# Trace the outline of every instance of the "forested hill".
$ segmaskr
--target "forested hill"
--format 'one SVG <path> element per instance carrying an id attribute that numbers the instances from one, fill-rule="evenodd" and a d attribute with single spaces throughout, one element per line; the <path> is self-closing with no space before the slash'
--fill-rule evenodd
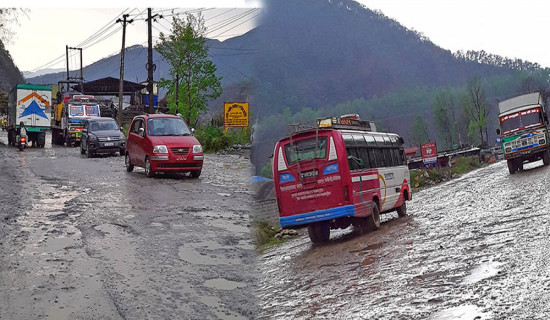
<path id="1" fill-rule="evenodd" d="M 9 52 L 5 49 L 4 45 L 0 40 L 0 92 L 7 92 L 16 85 L 20 83 L 24 83 L 24 79 L 20 71 L 15 65 Z"/>
<path id="2" fill-rule="evenodd" d="M 508 73 L 510 69 L 469 61 L 477 58 L 465 54 L 460 58 L 449 51 L 442 49 L 420 34 L 410 30 L 379 12 L 374 12 L 351 0 L 272 0 L 266 3 L 266 14 L 261 27 L 262 40 L 256 46 L 260 53 L 256 65 L 264 90 L 281 92 L 277 102 L 271 94 L 265 102 L 288 106 L 295 111 L 305 106 L 316 107 L 362 98 L 367 99 L 390 92 L 421 86 L 437 86 L 462 84 L 474 75 L 483 77 Z M 272 106 L 266 106 L 266 110 L 277 111 Z"/>
<path id="3" fill-rule="evenodd" d="M 438 46 L 414 30 L 410 30 L 379 12 L 375 12 L 352 0 L 266 0 L 264 19 L 256 31 L 256 93 L 254 102 L 260 119 L 255 131 L 252 157 L 258 171 L 268 162 L 275 142 L 288 133 L 286 124 L 346 113 L 357 113 L 363 118 L 376 121 L 385 129 L 398 133 L 404 137 L 407 146 L 418 145 L 419 140 L 412 137 L 412 125 L 419 116 L 427 125 L 425 139 L 441 141 L 433 115 L 433 96 L 444 91 L 454 109 L 448 112 L 457 120 L 453 132 L 456 142 L 476 144 L 475 138 L 470 135 L 469 120 L 465 119 L 462 104 L 466 83 L 475 77 L 484 84 L 489 105 L 488 125 L 489 141 L 494 141 L 494 130 L 498 125 L 495 111 L 498 100 L 536 89 L 547 83 L 545 72 L 538 64 L 515 59 L 505 58 L 482 51 L 453 53 Z"/>

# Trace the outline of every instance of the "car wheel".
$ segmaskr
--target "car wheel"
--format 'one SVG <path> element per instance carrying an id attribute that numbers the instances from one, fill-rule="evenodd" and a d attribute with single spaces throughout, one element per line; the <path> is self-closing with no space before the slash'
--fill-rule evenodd
<path id="1" fill-rule="evenodd" d="M 86 154 L 88 158 L 92 158 L 93 157 L 93 153 L 89 147 L 88 145 L 86 149 Z"/>
<path id="2" fill-rule="evenodd" d="M 127 172 L 132 172 L 134 168 L 134 165 L 131 163 L 130 158 L 128 153 L 126 153 L 125 156 L 125 164 Z"/>
<path id="3" fill-rule="evenodd" d="M 151 164 L 148 157 L 147 157 L 145 161 L 145 173 L 148 178 L 152 178 L 154 175 L 154 173 L 152 169 L 151 168 Z"/>
<path id="4" fill-rule="evenodd" d="M 373 201 L 373 204 L 372 213 L 370 216 L 366 217 L 369 231 L 374 231 L 379 229 L 380 227 L 380 213 L 379 208 L 377 203 Z"/>
<path id="5" fill-rule="evenodd" d="M 124 156 L 125 154 L 125 149 L 120 149 L 120 156 Z"/>
<path id="6" fill-rule="evenodd" d="M 201 174 L 201 170 L 194 170 L 196 171 L 191 171 L 191 177 L 194 178 L 199 178 L 199 177 Z"/>

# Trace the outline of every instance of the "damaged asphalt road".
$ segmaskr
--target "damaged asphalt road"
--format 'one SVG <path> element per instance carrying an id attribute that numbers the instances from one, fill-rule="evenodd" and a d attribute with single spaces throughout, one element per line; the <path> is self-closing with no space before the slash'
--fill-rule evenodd
<path id="1" fill-rule="evenodd" d="M 199 179 L 182 176 L 160 176 L 149 180 L 138 167 L 132 174 L 125 171 L 123 156 L 85 158 L 78 149 L 47 145 L 44 149 L 27 149 L 21 152 L 7 145 L 6 132 L 1 132 L 0 137 L 0 277 L 0 319 L 255 319 L 256 309 L 254 289 L 256 281 L 254 268 L 256 257 L 250 234 L 249 211 L 252 195 L 248 181 L 252 171 L 249 159 L 238 155 L 206 155 L 203 173 Z"/>
<path id="2" fill-rule="evenodd" d="M 505 160 L 469 173 L 459 178 L 414 194 L 408 208 L 408 217 L 399 218 L 395 212 L 382 216 L 381 229 L 361 236 L 349 229 L 333 233 L 328 244 L 312 245 L 307 234 L 265 252 L 259 259 L 259 319 L 452 319 L 469 320 L 500 319 L 550 319 L 550 261 L 550 167 L 542 167 L 542 160 L 525 166 L 526 170 L 509 176 Z"/>

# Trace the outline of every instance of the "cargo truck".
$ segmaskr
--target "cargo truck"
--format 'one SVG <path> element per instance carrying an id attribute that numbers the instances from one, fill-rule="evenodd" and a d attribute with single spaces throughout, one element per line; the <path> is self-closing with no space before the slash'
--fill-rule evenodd
<path id="1" fill-rule="evenodd" d="M 497 134 L 501 134 L 501 143 L 504 156 L 506 160 L 510 174 L 523 170 L 523 164 L 543 159 L 544 166 L 550 165 L 550 149 L 548 127 L 548 117 L 546 111 L 545 101 L 539 92 L 521 95 L 498 103 L 499 111 L 499 115 L 500 129 L 497 129 Z"/>
<path id="2" fill-rule="evenodd" d="M 99 103 L 94 96 L 77 94 L 67 94 L 59 97 L 58 103 L 54 105 L 52 122 L 51 126 L 52 130 L 52 144 L 56 144 L 70 146 L 78 145 L 80 142 L 82 129 L 87 118 L 92 117 L 100 117 L 100 110 Z"/>
<path id="3" fill-rule="evenodd" d="M 44 147 L 46 132 L 50 129 L 52 88 L 48 86 L 33 85 L 27 84 L 19 84 L 11 90 L 9 95 L 8 110 L 8 144 L 15 146 L 17 133 L 20 129 L 21 122 L 26 127 L 28 142 L 37 147 Z"/>

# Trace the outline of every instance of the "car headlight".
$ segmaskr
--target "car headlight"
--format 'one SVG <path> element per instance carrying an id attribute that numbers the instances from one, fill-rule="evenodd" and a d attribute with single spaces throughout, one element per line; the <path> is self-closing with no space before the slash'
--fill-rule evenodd
<path id="1" fill-rule="evenodd" d="M 124 134 L 125 133 L 120 132 L 119 138 L 123 140 L 126 138 Z"/>
<path id="2" fill-rule="evenodd" d="M 153 154 L 168 154 L 168 151 L 166 146 L 164 145 L 156 145 L 158 146 L 154 146 L 153 150 Z"/>
<path id="3" fill-rule="evenodd" d="M 97 141 L 98 140 L 97 136 L 93 135 L 94 134 L 89 134 L 89 140 L 93 141 Z"/>
<path id="4" fill-rule="evenodd" d="M 193 153 L 200 153 L 204 152 L 202 150 L 202 146 L 200 145 L 193 145 Z"/>

